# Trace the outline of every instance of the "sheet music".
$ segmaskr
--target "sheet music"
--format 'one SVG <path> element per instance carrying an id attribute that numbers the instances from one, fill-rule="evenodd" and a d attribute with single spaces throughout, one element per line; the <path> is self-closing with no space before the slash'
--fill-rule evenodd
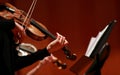
<path id="1" fill-rule="evenodd" d="M 91 64 L 89 65 L 93 64 L 94 58 L 97 54 L 98 53 L 103 50 L 104 47 L 110 34 L 110 32 L 111 32 L 113 27 L 117 21 L 115 20 L 111 21 L 108 25 L 107 24 L 105 28 L 98 33 L 96 37 L 91 37 L 88 47 L 86 51 L 85 55 L 82 56 L 82 57 L 69 69 L 77 75 L 83 75 L 86 71 L 87 69 L 88 71 L 88 67 L 91 67 L 87 64 Z"/>
<path id="2" fill-rule="evenodd" d="M 101 32 L 100 31 L 96 37 L 92 37 L 89 43 L 87 50 L 85 54 L 85 56 L 90 57 L 90 56 L 92 53 L 95 47 L 102 36 L 108 27 L 108 24 Z"/>

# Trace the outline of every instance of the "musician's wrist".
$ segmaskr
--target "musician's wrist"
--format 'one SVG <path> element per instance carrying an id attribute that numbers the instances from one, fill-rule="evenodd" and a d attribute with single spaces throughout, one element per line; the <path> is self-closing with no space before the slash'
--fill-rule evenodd
<path id="1" fill-rule="evenodd" d="M 53 53 L 51 51 L 51 47 L 49 46 L 46 47 L 46 48 L 49 53 Z"/>

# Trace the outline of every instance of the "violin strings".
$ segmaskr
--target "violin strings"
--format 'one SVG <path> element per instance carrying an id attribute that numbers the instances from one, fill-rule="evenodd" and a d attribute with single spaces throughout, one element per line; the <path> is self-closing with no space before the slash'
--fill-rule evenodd
<path id="1" fill-rule="evenodd" d="M 37 0 L 35 0 L 35 2 L 32 9 L 28 19 L 29 21 L 31 17 L 35 7 L 37 2 Z"/>

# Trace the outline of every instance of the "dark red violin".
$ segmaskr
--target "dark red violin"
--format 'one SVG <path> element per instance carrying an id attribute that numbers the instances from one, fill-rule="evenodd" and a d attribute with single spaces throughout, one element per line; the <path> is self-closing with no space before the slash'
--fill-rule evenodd
<path id="1" fill-rule="evenodd" d="M 52 38 L 52 39 L 56 39 L 56 36 L 55 36 L 47 30 L 47 28 L 41 23 L 37 21 L 30 17 L 31 15 L 31 13 L 29 13 L 29 17 L 24 11 L 18 9 L 12 5 L 8 3 L 5 3 L 6 9 L 5 11 L 0 12 L 0 14 L 4 14 L 2 15 L 1 16 L 7 19 L 11 18 L 8 16 L 11 15 L 15 16 L 14 20 L 15 20 L 16 23 L 22 26 L 23 26 L 23 27 L 25 31 L 26 32 L 21 32 L 16 28 L 12 31 L 15 33 L 15 37 L 16 43 L 22 42 L 27 43 L 25 42 L 30 43 L 32 42 L 33 45 L 38 49 L 40 49 L 40 47 L 36 45 L 40 44 L 40 42 L 38 41 L 45 40 L 46 40 L 48 36 Z M 74 54 L 69 50 L 67 46 L 63 47 L 62 49 L 64 52 L 67 58 L 67 59 L 74 60 L 76 59 L 76 54 Z M 66 67 L 66 64 L 61 62 L 62 61 L 58 60 L 53 63 L 57 64 L 57 66 L 62 68 L 63 69 L 67 68 Z M 32 6 L 30 9 L 33 9 L 29 11 L 33 11 L 34 6 L 35 8 L 35 3 L 34 0 Z M 33 52 L 35 51 L 33 51 L 27 50 L 27 51 L 29 54 Z M 43 48 L 46 46 L 44 45 L 45 46 L 41 48 Z M 22 36 L 20 35 L 21 33 L 22 35 Z M 25 33 L 26 35 L 23 34 Z M 17 14 L 19 15 L 16 15 Z"/>
<path id="2" fill-rule="evenodd" d="M 49 32 L 45 26 L 41 23 L 33 19 L 28 17 L 27 21 L 28 19 L 28 24 L 27 22 L 24 26 L 24 24 L 22 25 L 26 28 L 26 32 L 28 36 L 35 40 L 39 41 L 44 39 L 48 36 L 52 38 L 52 39 L 56 39 L 56 35 L 55 37 L 51 32 Z M 19 12 L 23 14 L 18 18 L 16 19 L 20 21 L 20 22 L 23 21 L 25 19 L 25 15 L 24 17 L 25 12 L 16 8 L 8 3 L 5 4 L 8 6 L 9 6 L 8 9 L 9 10 L 12 12 L 17 13 L 19 13 L 15 11 L 19 11 Z M 66 46 L 61 49 L 64 51 L 64 52 L 67 58 L 67 59 L 74 60 L 76 59 L 76 54 L 72 53 L 68 47 Z"/>

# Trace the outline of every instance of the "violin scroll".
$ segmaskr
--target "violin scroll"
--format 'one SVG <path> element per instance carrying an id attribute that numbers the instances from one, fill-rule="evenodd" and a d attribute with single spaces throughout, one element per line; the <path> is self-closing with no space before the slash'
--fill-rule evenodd
<path id="1" fill-rule="evenodd" d="M 72 60 L 76 60 L 77 57 L 76 54 L 71 52 L 70 49 L 69 50 L 67 46 L 63 47 L 62 50 L 63 50 L 65 55 L 66 55 L 66 58 Z"/>

